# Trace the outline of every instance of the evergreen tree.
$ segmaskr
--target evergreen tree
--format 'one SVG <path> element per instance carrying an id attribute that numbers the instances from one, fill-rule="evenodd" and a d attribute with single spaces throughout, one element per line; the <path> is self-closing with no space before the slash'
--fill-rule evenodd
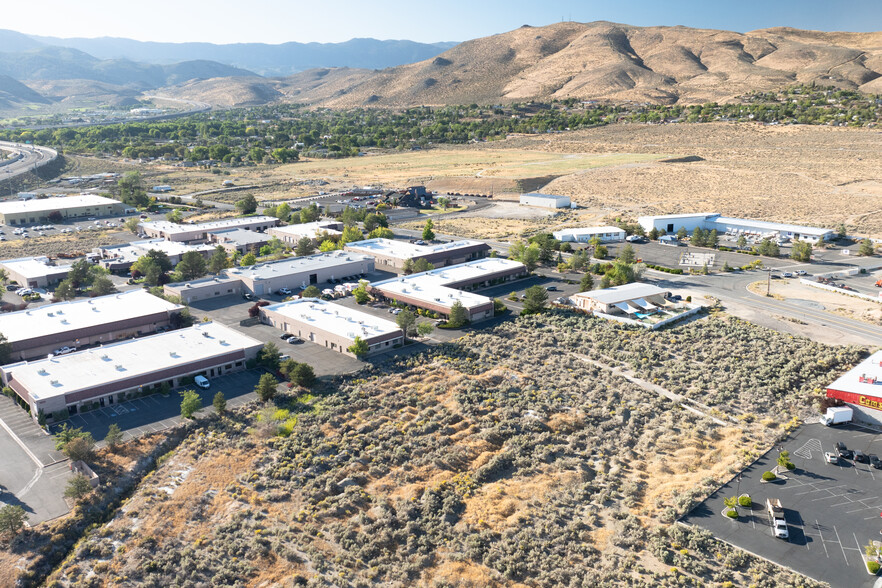
<path id="1" fill-rule="evenodd" d="M 469 323 L 468 314 L 465 308 L 458 299 L 451 307 L 448 320 L 447 325 L 454 328 L 459 328 Z"/>
<path id="2" fill-rule="evenodd" d="M 422 233 L 422 239 L 426 241 L 433 241 L 435 238 L 435 234 L 433 230 L 434 225 L 432 219 L 427 219 L 427 220 Z"/>

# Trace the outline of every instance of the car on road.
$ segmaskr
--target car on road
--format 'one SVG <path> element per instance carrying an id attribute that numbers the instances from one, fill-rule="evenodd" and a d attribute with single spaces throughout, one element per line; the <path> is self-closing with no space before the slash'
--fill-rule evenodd
<path id="1" fill-rule="evenodd" d="M 210 387 L 210 383 L 208 379 L 201 375 L 197 375 L 194 379 L 194 383 L 200 388 L 204 389 L 208 389 Z"/>
<path id="2" fill-rule="evenodd" d="M 783 272 L 783 275 L 782 273 L 783 278 L 791 278 L 795 275 L 793 273 L 789 272 Z"/>
<path id="3" fill-rule="evenodd" d="M 797 269 L 796 274 L 800 276 L 804 276 L 808 275 L 806 271 L 804 270 L 798 270 Z"/>
<path id="4" fill-rule="evenodd" d="M 781 279 L 783 275 L 774 273 L 772 274 L 771 275 L 771 279 Z"/>
<path id="5" fill-rule="evenodd" d="M 286 340 L 287 343 L 292 344 L 298 344 L 303 342 L 303 340 L 298 336 L 289 336 Z"/>
<path id="6" fill-rule="evenodd" d="M 855 449 L 853 458 L 855 462 L 860 463 L 869 463 L 869 456 L 861 451 Z"/>
<path id="7" fill-rule="evenodd" d="M 548 286 L 547 288 L 546 286 L 546 291 L 552 292 L 557 291 L 558 291 L 558 288 L 555 286 Z"/>
<path id="8" fill-rule="evenodd" d="M 882 461 L 879 457 L 874 454 L 869 454 L 869 462 L 872 467 L 876 469 L 882 469 Z"/>
<path id="9" fill-rule="evenodd" d="M 830 464 L 838 464 L 839 458 L 839 457 L 836 453 L 832 452 L 825 452 L 824 455 L 825 461 Z"/>
<path id="10" fill-rule="evenodd" d="M 648 238 L 638 235 L 629 235 L 625 240 L 630 243 L 643 244 L 649 242 Z"/>
<path id="11" fill-rule="evenodd" d="M 854 453 L 846 447 L 846 445 L 842 442 L 837 442 L 835 445 L 835 449 L 839 457 L 845 459 L 853 459 Z"/>

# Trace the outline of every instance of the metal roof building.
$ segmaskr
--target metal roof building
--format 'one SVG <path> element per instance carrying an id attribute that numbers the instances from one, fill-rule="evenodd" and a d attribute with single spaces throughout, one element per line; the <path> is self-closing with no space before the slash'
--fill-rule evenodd
<path id="1" fill-rule="evenodd" d="M 527 193 L 521 195 L 519 201 L 520 205 L 550 208 L 565 208 L 571 206 L 571 199 L 567 196 L 536 193 Z"/>
<path id="2" fill-rule="evenodd" d="M 830 229 L 785 223 L 780 223 L 722 216 L 718 213 L 692 213 L 655 216 L 644 216 L 637 219 L 639 224 L 648 232 L 654 229 L 670 234 L 677 232 L 681 227 L 690 233 L 696 228 L 704 230 L 716 230 L 721 235 L 729 235 L 733 236 L 748 235 L 774 238 L 783 237 L 812 242 L 817 242 L 821 240 L 831 240 L 834 236 L 834 231 Z"/>
<path id="3" fill-rule="evenodd" d="M 462 263 L 478 259 L 484 258 L 490 250 L 490 246 L 483 242 L 474 240 L 461 240 L 444 243 L 420 245 L 404 241 L 379 238 L 347 243 L 343 249 L 351 251 L 372 256 L 376 261 L 377 266 L 398 271 L 403 271 L 406 263 L 424 259 L 436 268 Z"/>
<path id="4" fill-rule="evenodd" d="M 90 194 L 81 194 L 76 196 L 41 198 L 0 202 L 0 224 L 17 225 L 25 225 L 35 223 L 46 223 L 53 212 L 58 212 L 62 218 L 75 218 L 109 216 L 116 216 L 134 209 L 117 200 Z"/>
<path id="5" fill-rule="evenodd" d="M 595 236 L 602 242 L 610 242 L 621 241 L 625 239 L 626 233 L 623 229 L 613 226 L 602 226 L 600 227 L 573 228 L 557 230 L 553 232 L 554 239 L 564 242 L 575 242 L 586 243 L 592 240 Z"/>

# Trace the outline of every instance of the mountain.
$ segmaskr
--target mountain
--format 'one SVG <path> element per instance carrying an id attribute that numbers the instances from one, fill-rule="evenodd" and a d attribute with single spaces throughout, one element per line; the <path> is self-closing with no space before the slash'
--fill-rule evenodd
<path id="1" fill-rule="evenodd" d="M 0 75 L 0 108 L 9 108 L 16 105 L 26 104 L 30 103 L 49 104 L 51 101 L 44 96 L 18 81 L 6 75 Z"/>
<path id="2" fill-rule="evenodd" d="M 380 69 L 429 59 L 457 44 L 452 42 L 428 44 L 405 40 L 379 40 L 367 38 L 359 38 L 340 43 L 300 43 L 292 42 L 275 45 L 260 43 L 222 44 L 200 43 L 170 43 L 142 42 L 129 39 L 106 37 L 93 39 L 41 37 L 33 36 L 28 40 L 48 45 L 72 48 L 102 59 L 123 59 L 160 64 L 196 60 L 210 60 L 253 71 L 265 76 L 282 76 L 313 68 L 332 67 L 345 67 Z M 0 48 L 3 39 L 0 33 Z"/>
<path id="3" fill-rule="evenodd" d="M 730 100 L 747 92 L 771 90 L 802 83 L 814 83 L 870 92 L 882 92 L 882 33 L 832 33 L 780 28 L 743 33 L 682 27 L 639 27 L 607 22 L 580 23 L 566 22 L 542 27 L 525 26 L 514 31 L 464 42 L 430 59 L 377 71 L 362 69 L 322 69 L 304 72 L 282 79 L 275 89 L 291 99 L 334 107 L 427 105 L 506 102 L 565 98 L 662 103 L 698 103 Z M 194 82 L 187 90 L 194 95 L 199 93 L 202 82 Z"/>

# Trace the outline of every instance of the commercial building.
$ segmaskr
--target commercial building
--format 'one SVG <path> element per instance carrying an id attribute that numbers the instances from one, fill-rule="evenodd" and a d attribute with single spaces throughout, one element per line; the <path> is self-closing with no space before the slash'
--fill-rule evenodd
<path id="1" fill-rule="evenodd" d="M 342 222 L 332 221 L 317 221 L 308 223 L 287 225 L 282 227 L 275 227 L 268 230 L 268 234 L 276 237 L 291 246 L 295 246 L 300 239 L 304 237 L 311 239 L 318 239 L 324 235 L 335 237 L 341 236 L 344 226 Z"/>
<path id="2" fill-rule="evenodd" d="M 381 296 L 387 299 L 432 311 L 449 318 L 451 307 L 458 301 L 465 309 L 471 322 L 476 322 L 493 316 L 493 302 L 491 298 L 467 291 L 503 283 L 528 275 L 526 267 L 521 263 L 505 259 L 489 258 L 373 283 L 369 288 L 372 294 Z"/>
<path id="3" fill-rule="evenodd" d="M 827 387 L 826 396 L 844 402 L 853 408 L 854 419 L 876 425 L 882 425 L 882 351 L 878 351 L 838 378 Z"/>
<path id="4" fill-rule="evenodd" d="M 229 228 L 209 233 L 209 238 L 211 242 L 222 247 L 230 254 L 237 252 L 243 255 L 252 252 L 257 252 L 265 245 L 269 242 L 268 232 L 264 233 L 238 228 Z"/>
<path id="5" fill-rule="evenodd" d="M 437 268 L 458 264 L 486 257 L 491 247 L 484 242 L 471 240 L 463 240 L 431 245 L 419 245 L 407 242 L 379 238 L 348 243 L 344 247 L 345 251 L 349 251 L 372 256 L 376 261 L 377 267 L 381 269 L 403 272 L 408 260 L 412 263 L 422 258 Z"/>
<path id="6" fill-rule="evenodd" d="M 55 303 L 15 312 L 0 314 L 0 331 L 6 338 L 10 346 L 10 359 L 17 360 L 44 357 L 62 347 L 82 347 L 99 343 L 105 343 L 152 333 L 161 328 L 172 326 L 183 307 L 169 302 L 141 289 L 82 300 Z"/>
<path id="7" fill-rule="evenodd" d="M 87 408 L 112 405 L 137 395 L 160 389 L 164 385 L 175 387 L 181 384 L 181 378 L 200 375 L 210 378 L 245 368 L 247 361 L 255 357 L 264 344 L 227 326 L 216 323 L 202 323 L 195 326 L 36 361 L 11 364 L 0 368 L 4 385 L 8 386 L 29 405 L 34 419 L 41 412 L 52 420 L 62 420 Z"/>
<path id="8" fill-rule="evenodd" d="M 40 257 L 27 257 L 0 261 L 0 268 L 6 270 L 10 282 L 33 288 L 46 288 L 56 284 L 67 277 L 72 265 L 57 265 L 46 256 Z"/>
<path id="9" fill-rule="evenodd" d="M 135 210 L 117 200 L 90 194 L 83 194 L 74 196 L 62 197 L 38 198 L 24 200 L 0 202 L 0 224 L 18 226 L 36 223 L 58 222 L 59 218 L 49 218 L 57 212 L 61 219 L 79 219 L 91 217 L 116 216 Z"/>
<path id="10" fill-rule="evenodd" d="M 589 242 L 596 237 L 602 242 L 613 242 L 622 241 L 626 238 L 626 233 L 623 229 L 613 226 L 603 226 L 599 227 L 575 228 L 553 231 L 554 238 L 563 242 L 572 242 L 585 243 Z"/>
<path id="11" fill-rule="evenodd" d="M 548 208 L 566 208 L 571 206 L 571 199 L 567 196 L 556 195 L 537 193 L 527 193 L 520 196 L 520 205 Z"/>
<path id="12" fill-rule="evenodd" d="M 127 272 L 138 259 L 152 250 L 160 251 L 166 254 L 173 265 L 178 264 L 184 254 L 191 251 L 198 252 L 207 258 L 214 250 L 214 246 L 206 244 L 188 244 L 180 242 L 168 241 L 161 239 L 150 239 L 123 244 L 98 247 L 91 250 L 98 264 L 107 269 L 114 272 Z"/>
<path id="13" fill-rule="evenodd" d="M 341 353 L 352 356 L 348 349 L 354 342 L 356 337 L 362 338 L 369 345 L 369 354 L 389 349 L 403 343 L 404 333 L 394 322 L 371 315 L 352 308 L 314 298 L 303 298 L 260 308 L 261 321 L 285 332 Z"/>
<path id="14" fill-rule="evenodd" d="M 574 306 L 582 310 L 612 315 L 637 315 L 652 312 L 667 305 L 665 299 L 667 291 L 654 285 L 642 283 L 632 283 L 619 286 L 597 290 L 583 292 L 572 295 L 570 299 Z"/>
<path id="15" fill-rule="evenodd" d="M 163 287 L 164 295 L 178 297 L 183 303 L 188 304 L 199 301 L 233 295 L 239 296 L 245 292 L 242 280 L 238 278 L 231 278 L 224 275 L 213 277 L 208 277 L 192 281 L 167 284 Z"/>
<path id="16" fill-rule="evenodd" d="M 196 224 L 181 224 L 164 221 L 143 222 L 139 225 L 144 234 L 152 238 L 162 238 L 170 241 L 187 242 L 206 242 L 210 240 L 209 233 L 226 229 L 235 228 L 261 232 L 271 227 L 278 225 L 279 221 L 276 217 L 262 216 L 245 217 L 228 219 Z"/>
<path id="17" fill-rule="evenodd" d="M 691 234 L 696 227 L 705 230 L 716 230 L 720 236 L 728 236 L 736 238 L 740 236 L 763 238 L 783 238 L 817 243 L 822 240 L 832 240 L 835 236 L 834 230 L 830 229 L 723 216 L 718 213 L 696 213 L 638 217 L 638 222 L 647 233 L 654 229 L 668 233 L 676 233 L 681 227 Z"/>
<path id="18" fill-rule="evenodd" d="M 347 277 L 352 278 L 374 272 L 374 261 L 372 257 L 344 251 L 334 251 L 302 257 L 291 258 L 273 262 L 261 263 L 253 266 L 232 268 L 224 271 L 228 278 L 237 278 L 242 281 L 244 290 L 259 296 L 276 291 L 283 287 L 292 289 L 305 288 L 310 285 L 319 285 Z"/>

